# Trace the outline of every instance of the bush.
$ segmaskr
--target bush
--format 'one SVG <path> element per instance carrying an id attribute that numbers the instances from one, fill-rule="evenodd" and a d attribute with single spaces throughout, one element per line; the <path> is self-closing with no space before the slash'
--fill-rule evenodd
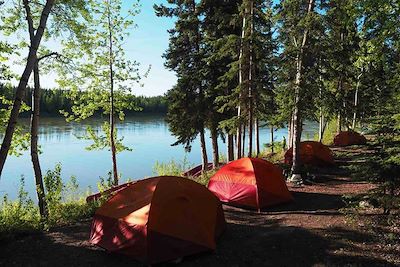
<path id="1" fill-rule="evenodd" d="M 25 180 L 22 175 L 20 182 L 20 186 L 17 200 L 13 201 L 9 200 L 6 194 L 0 204 L 0 237 L 8 236 L 12 233 L 16 233 L 36 230 L 41 226 L 40 217 L 38 207 L 34 203 L 28 196 L 28 194 L 25 190 Z"/>
<path id="2" fill-rule="evenodd" d="M 79 186 L 74 176 L 73 175 L 65 185 L 62 181 L 61 172 L 61 164 L 57 164 L 54 170 L 48 170 L 44 178 L 45 191 L 48 210 L 48 217 L 46 221 L 46 226 L 49 227 L 74 222 L 93 215 L 96 208 L 98 207 L 99 203 L 93 203 L 87 204 L 84 195 L 79 190 Z"/>
<path id="3" fill-rule="evenodd" d="M 161 163 L 157 161 L 154 166 L 153 168 L 153 172 L 155 175 L 162 176 L 182 176 L 182 173 L 189 169 L 193 167 L 194 166 L 188 162 L 186 155 L 183 160 L 179 162 L 178 162 L 173 159 L 170 161 L 166 163 Z"/>
<path id="4" fill-rule="evenodd" d="M 85 195 L 80 191 L 75 177 L 71 177 L 69 182 L 64 184 L 61 177 L 61 165 L 57 164 L 54 170 L 48 170 L 44 177 L 44 182 L 48 214 L 48 218 L 41 218 L 38 207 L 25 191 L 25 178 L 21 177 L 19 192 L 17 199 L 13 201 L 9 200 L 7 194 L 0 203 L 0 237 L 11 236 L 21 232 L 26 232 L 46 230 L 52 227 L 75 222 L 93 215 L 95 211 L 101 203 L 97 202 L 87 204 L 85 200 Z"/>

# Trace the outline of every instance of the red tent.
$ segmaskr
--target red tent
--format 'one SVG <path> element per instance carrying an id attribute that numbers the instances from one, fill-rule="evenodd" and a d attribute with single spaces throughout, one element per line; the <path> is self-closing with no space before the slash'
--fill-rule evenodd
<path id="1" fill-rule="evenodd" d="M 332 151 L 325 145 L 319 142 L 313 141 L 305 141 L 300 143 L 300 162 L 303 164 L 318 166 L 329 166 L 334 164 L 334 159 Z M 291 147 L 290 149 L 286 151 L 285 156 L 285 163 L 291 165 L 293 158 L 293 151 Z"/>
<path id="2" fill-rule="evenodd" d="M 90 242 L 110 251 L 128 255 L 148 264 L 167 261 L 203 251 L 216 249 L 216 240 L 221 234 L 225 227 L 225 221 L 221 203 L 207 188 L 186 178 L 165 176 L 146 179 L 131 184 L 119 191 L 99 208 L 94 215 L 91 229 Z"/>
<path id="3" fill-rule="evenodd" d="M 358 145 L 362 145 L 367 143 L 367 142 L 366 138 L 362 135 L 356 132 L 352 131 L 343 131 L 341 132 L 335 136 L 334 141 L 334 145 L 337 146 L 341 146 Z"/>
<path id="4" fill-rule="evenodd" d="M 229 204 L 259 209 L 265 207 L 287 202 L 292 200 L 292 196 L 288 190 L 281 168 L 265 160 L 257 158 L 242 158 L 231 162 L 221 168 L 210 180 L 208 186 L 209 190 L 213 192 L 221 201 Z"/>

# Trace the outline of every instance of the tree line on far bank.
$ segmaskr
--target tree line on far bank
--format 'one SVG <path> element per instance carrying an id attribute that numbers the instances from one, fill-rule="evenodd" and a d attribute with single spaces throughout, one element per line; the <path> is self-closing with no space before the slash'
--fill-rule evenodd
<path id="1" fill-rule="evenodd" d="M 71 109 L 74 105 L 72 100 L 68 96 L 68 92 L 60 89 L 42 89 L 41 93 L 40 104 L 41 116 L 62 116 L 61 111 L 71 112 Z M 143 96 L 128 95 L 127 99 L 140 109 L 138 111 L 130 110 L 125 110 L 126 115 L 141 113 L 148 114 L 166 114 L 167 110 L 167 102 L 165 96 Z M 8 99 L 12 99 L 16 89 L 12 87 L 3 86 L 0 84 L 2 95 Z M 31 106 L 32 102 L 31 94 L 33 89 L 28 87 L 23 101 L 27 106 Z M 30 116 L 30 111 L 27 110 L 21 113 L 22 118 Z M 5 108 L 4 104 L 0 103 L 0 108 Z M 84 94 L 83 91 L 78 94 Z M 99 115 L 103 112 L 99 111 Z"/>

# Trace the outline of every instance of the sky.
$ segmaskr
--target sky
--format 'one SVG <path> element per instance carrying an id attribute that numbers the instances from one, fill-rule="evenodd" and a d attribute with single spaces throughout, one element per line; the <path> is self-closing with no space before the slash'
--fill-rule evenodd
<path id="1" fill-rule="evenodd" d="M 156 16 L 153 9 L 153 4 L 165 3 L 165 0 L 141 0 L 141 13 L 136 17 L 135 21 L 138 27 L 132 31 L 128 41 L 126 49 L 127 55 L 130 59 L 134 59 L 141 63 L 141 68 L 143 73 L 151 64 L 151 69 L 148 78 L 142 81 L 144 82 L 144 88 L 134 88 L 133 92 L 137 95 L 143 95 L 150 96 L 163 94 L 175 84 L 176 80 L 175 74 L 164 67 L 164 60 L 162 56 L 168 46 L 169 38 L 167 30 L 174 27 L 173 21 L 169 18 L 161 18 Z M 127 7 L 131 1 L 129 0 L 124 0 L 124 7 Z"/>
<path id="2" fill-rule="evenodd" d="M 138 86 L 132 90 L 133 94 L 138 95 L 153 96 L 162 95 L 174 85 L 176 81 L 176 77 L 174 73 L 168 70 L 164 66 L 164 60 L 162 56 L 168 46 L 169 38 L 167 30 L 173 28 L 174 24 L 171 18 L 157 17 L 153 9 L 154 4 L 166 3 L 166 0 L 141 0 L 140 14 L 133 19 L 138 26 L 131 30 L 125 45 L 127 59 L 138 61 L 141 65 L 140 69 L 141 73 L 146 72 L 151 64 L 151 69 L 148 77 L 140 81 L 145 85 L 142 87 Z M 47 88 L 56 88 L 57 84 L 55 83 L 56 75 L 54 72 L 47 75 L 42 75 L 41 79 L 42 87 Z M 14 63 L 20 59 L 15 56 L 12 60 L 12 70 L 17 74 L 22 73 L 24 65 Z M 60 50 L 60 46 L 54 42 L 50 42 L 45 45 L 54 52 Z M 132 4 L 133 0 L 123 0 L 123 9 L 126 11 Z M 5 38 L 13 41 L 17 38 L 13 37 L 6 38 L 0 35 L 1 38 Z"/>

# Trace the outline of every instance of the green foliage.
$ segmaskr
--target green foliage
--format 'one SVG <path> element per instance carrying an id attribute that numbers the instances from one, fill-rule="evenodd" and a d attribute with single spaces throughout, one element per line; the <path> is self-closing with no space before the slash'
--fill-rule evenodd
<path id="1" fill-rule="evenodd" d="M 21 151 L 27 150 L 29 146 L 30 136 L 25 126 L 18 124 L 15 131 L 9 152 L 10 155 L 19 156 L 21 155 Z M 13 95 L 7 94 L 7 89 L 6 91 L 7 86 L 0 84 L 0 137 L 5 130 L 8 123 L 8 121 L 12 107 L 13 103 L 10 99 L 12 99 Z M 25 104 L 23 104 L 20 112 L 28 111 L 29 107 Z"/>
<path id="2" fill-rule="evenodd" d="M 36 230 L 40 225 L 40 217 L 39 212 L 37 207 L 34 203 L 28 196 L 28 194 L 25 190 L 25 179 L 22 175 L 20 182 L 20 186 L 17 201 L 10 201 L 6 194 L 0 204 L 0 237 L 6 236 L 12 233 L 22 232 Z"/>
<path id="3" fill-rule="evenodd" d="M 68 60 L 57 66 L 58 73 L 61 78 L 57 81 L 61 88 L 67 89 L 67 96 L 73 104 L 70 111 L 66 110 L 61 111 L 68 121 L 81 121 L 94 115 L 99 112 L 110 115 L 110 124 L 105 123 L 102 128 L 105 134 L 99 136 L 91 128 L 87 129 L 86 139 L 90 138 L 94 142 L 88 149 L 103 149 L 108 147 L 115 157 L 113 145 L 116 141 L 116 151 L 130 150 L 121 144 L 122 138 L 117 140 L 114 121 L 114 116 L 118 115 L 119 119 L 123 120 L 125 115 L 124 110 L 139 110 L 134 101 L 131 101 L 131 89 L 140 82 L 141 77 L 138 69 L 139 63 L 127 59 L 124 46 L 124 40 L 129 35 L 128 30 L 135 26 L 132 17 L 139 13 L 137 0 L 132 4 L 126 15 L 122 13 L 122 0 L 107 1 L 95 0 L 90 2 L 92 11 L 89 23 L 82 30 L 80 35 L 63 42 L 63 53 Z M 115 179 L 119 175 L 115 173 Z"/>
<path id="4" fill-rule="evenodd" d="M 322 140 L 322 143 L 326 145 L 330 145 L 333 144 L 334 139 L 337 134 L 337 121 L 335 120 L 330 120 L 327 124 Z M 316 141 L 318 138 L 318 136 L 316 136 L 315 139 Z"/>
<path id="5" fill-rule="evenodd" d="M 92 127 L 88 126 L 86 129 L 86 135 L 82 136 L 78 136 L 79 139 L 89 140 L 93 142 L 90 146 L 86 147 L 86 149 L 90 151 L 93 150 L 100 150 L 107 149 L 110 151 L 111 146 L 110 143 L 110 125 L 108 122 L 104 122 L 102 126 L 102 135 L 101 133 L 97 133 Z M 123 145 L 123 137 L 119 138 L 117 138 L 117 130 L 115 130 L 114 133 L 114 140 L 116 148 L 116 152 L 118 153 L 124 151 L 132 151 L 132 149 L 128 147 Z"/>
<path id="6" fill-rule="evenodd" d="M 282 142 L 274 142 L 274 153 L 271 152 L 271 143 L 263 144 L 263 148 L 265 148 L 261 150 L 260 157 L 265 159 L 271 162 L 275 163 L 279 163 L 283 161 L 285 152 L 286 152 L 286 148 L 284 148 Z"/>
<path id="7" fill-rule="evenodd" d="M 196 182 L 205 186 L 207 186 L 211 177 L 215 174 L 217 170 L 216 169 L 212 169 L 214 170 L 207 171 L 203 173 L 200 177 L 189 177 L 189 179 L 191 179 Z"/>
<path id="8" fill-rule="evenodd" d="M 167 175 L 176 176 L 181 176 L 183 172 L 193 167 L 193 165 L 188 161 L 186 155 L 181 161 L 177 161 L 173 159 L 170 161 L 166 163 L 161 163 L 157 161 L 156 162 L 153 168 L 153 172 L 155 175 L 162 176 L 169 176 Z"/>
<path id="9" fill-rule="evenodd" d="M 107 176 L 106 178 L 102 177 L 100 177 L 100 181 L 98 182 L 97 186 L 99 190 L 99 192 L 103 192 L 109 189 L 113 186 L 114 186 L 113 181 L 112 172 L 108 172 Z"/>
<path id="10" fill-rule="evenodd" d="M 71 177 L 69 182 L 64 184 L 61 177 L 61 165 L 57 164 L 54 170 L 48 170 L 44 178 L 46 198 L 49 214 L 48 218 L 43 221 L 40 216 L 38 208 L 25 190 L 25 178 L 21 177 L 19 193 L 17 199 L 13 201 L 9 200 L 7 194 L 0 203 L 0 237 L 5 237 L 20 233 L 43 230 L 56 226 L 75 222 L 86 218 L 90 218 L 101 203 L 102 202 L 98 202 L 87 204 L 85 200 L 85 194 L 80 190 L 75 177 Z"/>
<path id="11" fill-rule="evenodd" d="M 94 213 L 97 203 L 87 204 L 83 195 L 80 191 L 75 177 L 71 177 L 69 182 L 66 184 L 63 183 L 61 173 L 61 164 L 57 164 L 54 170 L 48 170 L 44 178 L 46 198 L 49 214 L 47 221 L 45 222 L 47 227 L 69 223 L 85 218 L 89 217 Z"/>

